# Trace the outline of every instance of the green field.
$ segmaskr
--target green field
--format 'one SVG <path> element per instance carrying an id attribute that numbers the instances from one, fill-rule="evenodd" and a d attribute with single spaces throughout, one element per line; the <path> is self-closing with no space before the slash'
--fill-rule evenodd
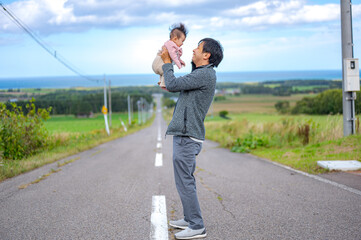
<path id="1" fill-rule="evenodd" d="M 316 88 L 326 88 L 324 89 L 328 88 L 328 86 L 322 85 L 314 85 L 310 86 L 294 86 L 292 87 L 293 91 L 297 91 L 295 90 L 301 91 L 312 90 Z"/>
<path id="2" fill-rule="evenodd" d="M 274 106 L 278 101 L 289 101 L 291 106 L 295 106 L 296 102 L 307 96 L 308 97 L 313 97 L 317 94 L 297 94 L 289 96 L 275 96 L 268 94 L 245 94 L 238 96 L 226 96 L 226 100 L 220 101 L 218 102 L 214 102 L 210 109 L 209 114 L 216 113 L 220 111 L 225 110 L 231 113 L 276 113 Z"/>
<path id="3" fill-rule="evenodd" d="M 103 114 L 97 114 L 92 118 L 77 118 L 73 115 L 63 116 L 53 116 L 48 120 L 45 123 L 46 128 L 49 132 L 54 133 L 84 133 L 89 132 L 94 130 L 98 130 L 105 129 L 105 122 Z M 127 126 L 128 122 L 128 113 L 112 113 L 112 127 L 117 128 L 121 128 L 121 121 L 123 121 Z M 135 114 L 136 119 L 135 120 L 137 123 L 137 114 Z"/>
<path id="4" fill-rule="evenodd" d="M 316 88 L 327 88 L 330 86 L 324 85 L 311 85 L 309 86 L 292 86 L 292 90 L 294 91 L 298 90 L 299 91 L 305 91 L 309 90 L 311 91 Z M 265 84 L 262 86 L 272 88 L 281 87 L 281 84 L 280 84 L 274 83 L 276 84 Z"/>
<path id="5" fill-rule="evenodd" d="M 275 88 L 275 87 L 279 87 L 282 85 L 278 83 L 273 83 L 275 84 L 263 84 L 264 87 Z"/>

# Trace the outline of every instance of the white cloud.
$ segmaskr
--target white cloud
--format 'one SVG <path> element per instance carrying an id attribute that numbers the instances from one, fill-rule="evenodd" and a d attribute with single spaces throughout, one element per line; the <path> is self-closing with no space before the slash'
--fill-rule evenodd
<path id="1" fill-rule="evenodd" d="M 231 14 L 229 15 L 240 17 L 258 15 L 263 15 L 270 14 L 275 11 L 277 12 L 281 12 L 293 10 L 301 7 L 304 1 L 303 1 L 292 0 L 288 2 L 280 1 L 259 1 L 248 5 L 225 11 L 226 14 Z"/>
<path id="2" fill-rule="evenodd" d="M 176 7 L 188 5 L 194 5 L 207 2 L 207 0 L 144 0 L 145 4 L 152 6 L 156 5 L 157 6 L 172 7 Z"/>
<path id="3" fill-rule="evenodd" d="M 106 0 L 22 0 L 6 5 L 18 17 L 31 28 L 42 34 L 50 34 L 62 32 L 71 32 L 84 31 L 94 28 L 117 28 L 122 27 L 166 25 L 181 21 L 186 23 L 193 30 L 207 29 L 217 31 L 227 29 L 259 30 L 287 25 L 330 22 L 339 20 L 340 10 L 339 4 L 316 4 L 310 5 L 306 0 L 264 0 L 252 1 L 241 6 L 235 6 L 235 2 L 231 0 L 224 0 L 224 5 L 217 5 L 217 11 L 209 6 L 205 0 Z M 16 25 L 3 14 L 0 14 L 0 31 L 9 32 L 20 31 Z M 353 18 L 361 17 L 361 4 L 353 4 Z M 217 2 L 213 1 L 212 6 Z"/>
<path id="4" fill-rule="evenodd" d="M 310 5 L 306 5 L 306 2 L 301 0 L 292 0 L 287 2 L 281 1 L 259 1 L 249 5 L 224 11 L 224 16 L 230 16 L 238 19 L 240 24 L 246 26 L 256 26 L 279 25 L 287 25 L 307 23 L 327 22 L 339 19 L 340 13 L 340 8 L 339 4 Z"/>

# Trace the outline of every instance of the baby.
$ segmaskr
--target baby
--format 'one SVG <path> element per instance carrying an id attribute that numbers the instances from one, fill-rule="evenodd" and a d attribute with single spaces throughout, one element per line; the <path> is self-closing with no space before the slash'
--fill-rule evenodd
<path id="1" fill-rule="evenodd" d="M 183 66 L 185 66 L 184 60 L 183 62 L 180 57 L 182 56 L 182 49 L 181 47 L 186 38 L 187 33 L 187 29 L 186 29 L 184 24 L 182 23 L 178 23 L 180 24 L 175 24 L 169 29 L 171 30 L 170 35 L 170 40 L 166 41 L 164 45 L 167 49 L 172 60 L 172 63 L 176 65 L 179 69 Z M 160 75 L 160 80 L 158 84 L 161 88 L 166 90 L 163 73 L 162 67 L 164 63 L 158 53 L 156 57 L 153 62 L 152 66 L 153 70 L 155 73 Z"/>

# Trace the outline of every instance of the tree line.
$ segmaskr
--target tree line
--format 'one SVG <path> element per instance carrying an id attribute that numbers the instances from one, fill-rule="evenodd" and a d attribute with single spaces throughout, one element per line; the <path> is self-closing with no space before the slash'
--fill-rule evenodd
<path id="1" fill-rule="evenodd" d="M 286 80 L 284 81 L 268 81 L 264 82 L 254 85 L 244 85 L 241 89 L 242 93 L 247 94 L 251 94 L 249 93 L 256 94 L 256 93 L 271 94 L 277 96 L 290 96 L 291 94 L 308 93 L 319 93 L 329 89 L 333 89 L 342 88 L 342 81 L 322 80 Z"/>
<path id="2" fill-rule="evenodd" d="M 324 80 L 319 80 L 290 80 L 270 81 L 248 84 L 250 83 L 217 83 L 217 90 L 230 89 L 240 89 L 241 94 L 271 94 L 277 96 L 290 96 L 291 94 L 306 93 L 317 93 L 322 92 L 329 89 L 333 89 L 342 88 L 342 81 Z"/>
<path id="3" fill-rule="evenodd" d="M 331 114 L 343 114 L 343 110 L 342 89 L 330 89 L 318 94 L 314 97 L 304 97 L 302 100 L 298 101 L 294 107 L 290 107 L 289 101 L 280 101 L 275 104 L 275 108 L 281 113 L 302 114 L 312 114 L 316 115 Z M 356 114 L 361 114 L 361 92 L 356 92 L 355 110 Z"/>
<path id="4" fill-rule="evenodd" d="M 52 109 L 50 113 L 52 115 L 88 115 L 91 113 L 97 113 L 101 112 L 102 107 L 104 104 L 104 94 L 101 90 L 86 91 L 64 90 L 52 93 L 41 95 L 37 95 L 33 98 L 35 99 L 34 103 L 36 108 L 46 108 L 51 107 Z M 132 91 L 128 92 L 122 91 L 114 91 L 111 95 L 111 107 L 113 112 L 124 112 L 128 110 L 128 94 L 131 98 L 132 109 L 136 111 L 138 107 L 137 101 L 141 98 L 145 99 L 148 103 L 152 103 L 152 96 L 150 93 L 143 91 Z M 29 100 L 19 100 L 16 105 L 22 107 L 27 115 L 26 106 L 29 102 Z M 6 107 L 11 108 L 11 104 L 8 102 Z"/>

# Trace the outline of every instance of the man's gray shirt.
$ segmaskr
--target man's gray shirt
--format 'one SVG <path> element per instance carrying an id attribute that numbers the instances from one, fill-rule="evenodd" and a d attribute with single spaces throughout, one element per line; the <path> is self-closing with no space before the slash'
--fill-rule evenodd
<path id="1" fill-rule="evenodd" d="M 214 97 L 216 82 L 216 74 L 212 64 L 201 66 L 192 71 L 191 73 L 181 77 L 175 78 L 174 73 L 173 64 L 164 64 L 163 69 L 166 88 L 171 92 L 180 92 L 180 94 L 174 110 L 173 117 L 168 127 L 166 134 L 170 135 L 187 136 L 196 138 L 201 140 L 205 140 L 205 133 L 204 120 Z"/>

